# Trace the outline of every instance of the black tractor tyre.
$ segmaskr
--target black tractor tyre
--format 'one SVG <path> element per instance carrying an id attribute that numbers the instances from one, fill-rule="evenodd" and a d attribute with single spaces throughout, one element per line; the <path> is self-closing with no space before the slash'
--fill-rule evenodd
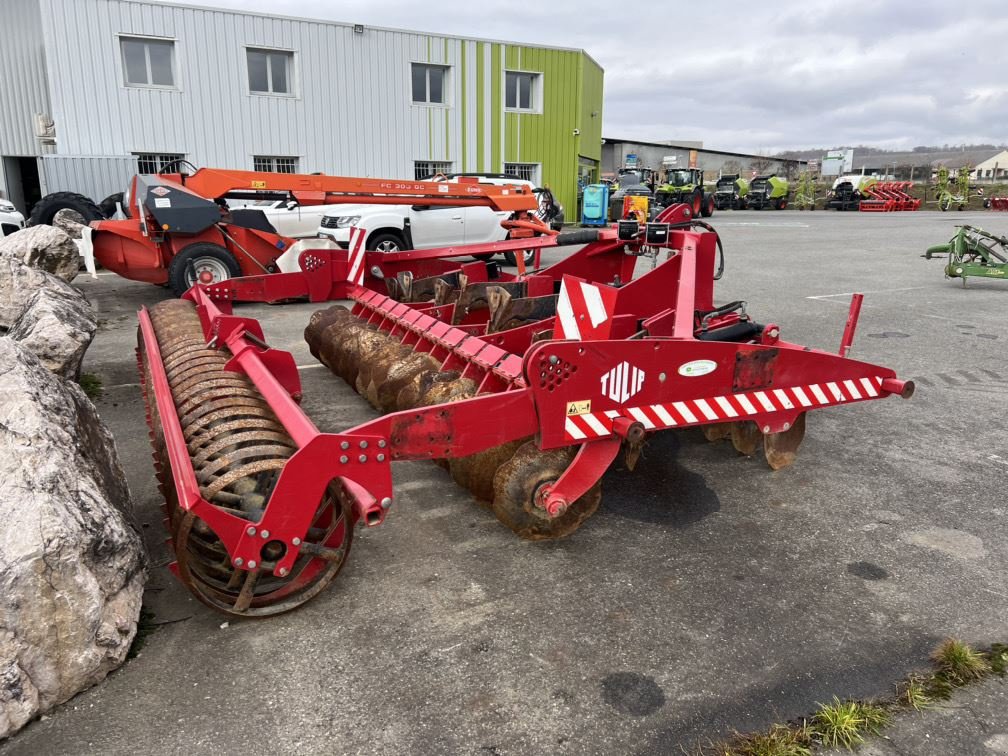
<path id="1" fill-rule="evenodd" d="M 713 195 L 708 194 L 704 195 L 701 210 L 701 217 L 710 217 L 714 214 L 715 206 Z"/>
<path id="2" fill-rule="evenodd" d="M 168 266 L 168 286 L 178 298 L 191 287 L 190 276 L 190 268 L 200 261 L 206 261 L 217 270 L 218 275 L 214 275 L 214 282 L 242 276 L 242 270 L 236 258 L 225 248 L 219 245 L 207 242 L 197 242 L 186 247 L 173 257 Z"/>
<path id="3" fill-rule="evenodd" d="M 98 206 L 103 215 L 107 219 L 113 218 L 117 211 L 117 206 L 124 204 L 124 192 L 119 192 L 110 195 L 101 201 Z M 127 208 L 123 207 L 124 213 Z"/>
<path id="4" fill-rule="evenodd" d="M 367 250 L 385 252 L 392 252 L 401 251 L 409 249 L 401 235 L 393 232 L 378 232 L 370 236 L 367 241 L 365 246 Z"/>
<path id="5" fill-rule="evenodd" d="M 493 253 L 486 253 L 484 254 L 473 255 L 473 258 L 476 260 L 487 262 L 493 258 Z"/>
<path id="6" fill-rule="evenodd" d="M 56 213 L 64 209 L 69 209 L 74 211 L 82 217 L 84 224 L 105 219 L 100 208 L 89 198 L 80 194 L 69 192 L 57 192 L 46 195 L 36 203 L 32 209 L 28 225 L 51 225 Z"/>
<path id="7" fill-rule="evenodd" d="M 689 203 L 693 217 L 698 217 L 701 215 L 703 208 L 703 194 L 699 189 L 695 189 L 690 198 Z"/>
<path id="8" fill-rule="evenodd" d="M 502 253 L 507 264 L 511 266 L 517 266 L 517 258 L 515 252 L 511 251 L 509 251 Z M 524 257 L 526 266 L 530 265 L 534 259 L 534 250 L 524 250 Z"/>

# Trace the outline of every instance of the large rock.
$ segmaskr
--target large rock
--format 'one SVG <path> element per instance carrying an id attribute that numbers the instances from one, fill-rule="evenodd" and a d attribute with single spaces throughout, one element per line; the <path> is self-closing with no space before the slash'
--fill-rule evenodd
<path id="1" fill-rule="evenodd" d="M 12 733 L 34 718 L 97 682 L 123 662 L 135 634 L 145 578 L 146 562 L 142 542 L 133 522 L 129 492 L 111 435 L 80 388 L 48 372 L 31 353 L 9 338 L 0 338 L 0 551 L 0 739 Z"/>
<path id="2" fill-rule="evenodd" d="M 74 210 L 68 208 L 64 208 L 55 214 L 52 221 L 52 226 L 62 230 L 73 240 L 80 239 L 82 234 L 82 229 L 86 226 L 82 221 L 82 216 Z"/>
<path id="3" fill-rule="evenodd" d="M 64 230 L 46 225 L 32 226 L 0 239 L 0 257 L 6 257 L 18 260 L 30 266 L 52 274 L 67 282 L 72 281 L 77 275 L 80 265 L 80 254 L 77 246 L 71 238 Z"/>
<path id="4" fill-rule="evenodd" d="M 4 331 L 10 329 L 21 316 L 30 301 L 38 290 L 46 288 L 71 294 L 78 293 L 76 289 L 59 278 L 10 256 L 0 254 L 0 330 Z M 10 239 L 32 230 L 31 228 L 17 232 L 6 239 Z"/>
<path id="5" fill-rule="evenodd" d="M 90 345 L 97 329 L 97 322 L 92 308 L 82 293 L 67 286 L 69 290 L 48 287 L 37 290 L 27 303 L 20 317 L 12 325 L 7 335 L 34 353 L 45 367 L 64 378 L 77 379 L 85 352 Z"/>

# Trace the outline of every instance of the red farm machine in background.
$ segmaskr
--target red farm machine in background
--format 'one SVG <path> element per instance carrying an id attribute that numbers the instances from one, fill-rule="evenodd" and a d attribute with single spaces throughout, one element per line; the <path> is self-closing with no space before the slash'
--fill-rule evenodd
<path id="1" fill-rule="evenodd" d="M 868 212 L 914 211 L 920 209 L 921 200 L 913 197 L 909 193 L 913 185 L 911 181 L 885 181 L 871 183 L 864 189 L 865 197 L 860 200 L 859 211 Z"/>
<path id="2" fill-rule="evenodd" d="M 498 186 L 478 183 L 476 178 L 460 177 L 457 182 L 423 182 L 193 168 L 195 172 L 135 176 L 123 200 L 128 219 L 93 221 L 85 238 L 85 254 L 124 278 L 168 286 L 179 296 L 196 283 L 211 283 L 239 276 L 249 276 L 277 272 L 277 259 L 295 245 L 295 240 L 278 235 L 261 211 L 250 209 L 227 211 L 226 200 L 283 199 L 303 205 L 359 203 L 376 204 L 410 204 L 426 206 L 486 206 L 513 214 L 508 222 L 509 238 L 529 237 L 549 229 L 535 214 L 540 199 L 525 186 Z"/>
<path id="3" fill-rule="evenodd" d="M 701 426 L 709 439 L 727 439 L 740 453 L 753 454 L 761 447 L 774 470 L 792 462 L 812 410 L 899 395 L 908 398 L 914 388 L 888 368 L 848 359 L 862 298 L 854 296 L 838 354 L 786 342 L 778 324 L 754 319 L 743 302 L 714 303 L 717 234 L 693 228 L 688 207 L 676 204 L 652 223 L 448 249 L 405 253 L 384 259 L 365 287 L 364 253 L 360 248 L 304 250 L 298 272 L 238 278 L 193 288 L 182 298 L 141 310 L 138 352 L 159 482 L 163 491 L 176 561 L 171 568 L 200 600 L 226 614 L 261 617 L 292 609 L 321 592 L 346 562 L 355 525 L 379 526 L 394 505 L 391 464 L 404 460 L 437 460 L 505 525 L 523 538 L 547 539 L 568 536 L 600 506 L 602 476 L 621 450 L 632 467 L 649 437 L 662 430 Z M 231 302 L 295 299 L 346 301 L 313 313 L 304 332 L 311 352 L 383 414 L 357 427 L 323 433 L 299 406 L 301 389 L 292 354 L 269 347 L 261 323 L 232 312 Z M 446 257 L 497 253 L 503 243 L 537 250 L 531 269 L 509 277 L 487 262 L 451 263 Z M 587 240 L 587 244 L 551 267 L 540 267 L 541 249 Z M 636 262 L 644 255 L 653 267 L 635 279 Z M 384 294 L 371 285 L 382 277 Z"/>

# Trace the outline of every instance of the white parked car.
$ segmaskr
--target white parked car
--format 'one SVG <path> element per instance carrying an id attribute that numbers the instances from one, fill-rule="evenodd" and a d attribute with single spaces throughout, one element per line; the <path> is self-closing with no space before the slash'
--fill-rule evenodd
<path id="1" fill-rule="evenodd" d="M 256 201 L 228 200 L 228 206 L 233 211 L 237 209 L 248 209 L 261 210 L 280 235 L 292 238 L 315 238 L 321 221 L 327 212 L 332 212 L 332 206 L 322 205 L 301 205 L 296 202 L 284 200 L 262 200 Z"/>
<path id="2" fill-rule="evenodd" d="M 344 248 L 348 246 L 351 225 L 366 230 L 365 247 L 371 250 L 392 252 L 408 249 L 422 249 L 502 241 L 509 233 L 500 224 L 510 216 L 509 211 L 497 211 L 485 206 L 463 207 L 353 204 L 329 206 L 317 230 L 317 237 L 335 242 Z M 563 208 L 555 202 L 548 190 L 537 190 L 531 182 L 500 174 L 453 174 L 430 181 L 456 181 L 459 175 L 475 175 L 481 183 L 526 186 L 538 192 L 541 198 L 539 215 L 556 227 L 563 226 Z M 508 263 L 515 265 L 515 254 L 508 251 L 504 256 Z M 531 261 L 533 252 L 526 252 L 526 263 Z"/>
<path id="3" fill-rule="evenodd" d="M 5 237 L 25 227 L 25 217 L 17 210 L 13 204 L 6 200 L 0 199 L 0 237 Z"/>

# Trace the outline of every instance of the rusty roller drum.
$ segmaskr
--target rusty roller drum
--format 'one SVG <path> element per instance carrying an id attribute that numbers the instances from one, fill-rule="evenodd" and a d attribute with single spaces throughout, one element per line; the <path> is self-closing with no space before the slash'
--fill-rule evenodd
<path id="1" fill-rule="evenodd" d="M 215 506 L 251 522 L 259 521 L 282 466 L 298 448 L 252 383 L 244 374 L 224 370 L 230 354 L 208 348 L 193 304 L 185 300 L 170 300 L 157 305 L 148 311 L 201 496 Z M 150 366 L 141 336 L 138 351 L 151 427 L 156 471 L 165 500 L 180 580 L 204 603 L 224 613 L 239 616 L 268 616 L 291 610 L 313 597 L 334 579 L 344 563 L 351 545 L 352 531 L 348 502 L 339 484 L 332 483 L 319 505 L 292 571 L 285 577 L 275 576 L 272 571 L 284 548 L 279 542 L 264 542 L 256 570 L 234 568 L 223 544 L 207 524 L 179 506 L 156 405 L 150 387 Z"/>
<path id="2" fill-rule="evenodd" d="M 479 387 L 473 379 L 461 377 L 460 371 L 442 371 L 437 359 L 402 344 L 399 339 L 355 318 L 345 308 L 338 306 L 314 313 L 304 333 L 311 352 L 383 413 L 461 401 L 476 396 Z M 479 504 L 491 509 L 502 523 L 524 538 L 539 540 L 564 537 L 573 531 L 597 509 L 600 497 L 598 484 L 561 515 L 552 519 L 534 505 L 535 493 L 543 483 L 555 481 L 573 458 L 574 451 L 560 450 L 542 453 L 526 437 L 460 458 L 433 460 L 438 466 L 446 467 L 457 484 L 471 492 Z M 540 481 L 528 492 L 524 492 L 518 476 Z"/>

